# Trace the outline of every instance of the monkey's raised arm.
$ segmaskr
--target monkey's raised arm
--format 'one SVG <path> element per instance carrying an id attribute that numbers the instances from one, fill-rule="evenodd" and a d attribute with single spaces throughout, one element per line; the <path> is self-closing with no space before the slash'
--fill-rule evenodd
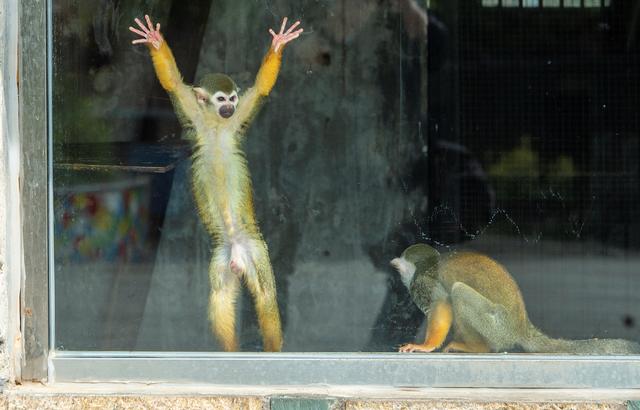
<path id="1" fill-rule="evenodd" d="M 182 78 L 172 53 L 166 41 L 162 41 L 160 47 L 156 49 L 155 47 L 149 46 L 150 53 L 152 60 L 158 79 L 165 90 L 170 93 L 175 92 L 178 87 L 183 84 Z"/>
<path id="2" fill-rule="evenodd" d="M 303 32 L 302 28 L 294 30 L 300 24 L 299 20 L 285 31 L 287 22 L 287 16 L 283 20 L 280 32 L 276 34 L 271 28 L 269 32 L 272 36 L 272 42 L 271 46 L 263 60 L 257 75 L 255 85 L 244 93 L 239 101 L 237 117 L 241 127 L 244 128 L 250 123 L 256 113 L 264 97 L 268 96 L 275 84 L 280 70 L 283 49 L 286 44 L 298 37 Z"/>
<path id="3" fill-rule="evenodd" d="M 155 29 L 148 15 L 145 15 L 146 27 L 137 17 L 135 21 L 141 29 L 129 27 L 129 30 L 143 37 L 132 41 L 133 44 L 146 44 L 149 50 L 157 77 L 161 85 L 167 92 L 170 96 L 180 122 L 183 127 L 189 126 L 193 121 L 193 116 L 197 114 L 200 110 L 191 87 L 184 83 L 170 48 L 160 32 L 160 23 L 156 24 Z"/>
<path id="4" fill-rule="evenodd" d="M 282 54 L 282 48 L 279 52 L 275 52 L 272 47 L 265 57 L 257 76 L 255 85 L 249 89 L 240 97 L 238 107 L 237 118 L 240 128 L 246 129 L 252 121 L 254 117 L 257 113 L 265 97 L 268 96 L 276 81 L 280 69 Z"/>

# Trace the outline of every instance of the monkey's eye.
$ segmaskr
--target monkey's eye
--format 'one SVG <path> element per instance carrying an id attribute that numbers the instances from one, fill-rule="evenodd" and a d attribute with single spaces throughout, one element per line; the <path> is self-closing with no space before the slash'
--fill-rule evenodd
<path id="1" fill-rule="evenodd" d="M 230 101 L 235 102 L 236 98 L 235 94 L 234 97 L 233 95 L 230 99 Z"/>
<path id="2" fill-rule="evenodd" d="M 222 102 L 226 101 L 225 100 L 225 98 L 221 96 L 219 96 L 218 98 L 217 96 L 217 101 Z"/>

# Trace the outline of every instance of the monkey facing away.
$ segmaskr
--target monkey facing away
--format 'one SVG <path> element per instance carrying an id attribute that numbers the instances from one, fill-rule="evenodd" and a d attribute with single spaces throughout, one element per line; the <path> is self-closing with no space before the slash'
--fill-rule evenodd
<path id="1" fill-rule="evenodd" d="M 280 351 L 282 346 L 282 333 L 276 295 L 275 281 L 266 245 L 255 218 L 250 177 L 244 153 L 241 146 L 248 128 L 263 101 L 275 84 L 279 72 L 284 46 L 303 32 L 298 21 L 287 29 L 287 18 L 284 18 L 279 34 L 271 30 L 272 42 L 257 75 L 255 85 L 239 96 L 239 89 L 231 78 L 223 74 L 210 74 L 205 76 L 197 87 L 184 84 L 171 51 L 160 32 L 160 23 L 154 26 L 149 16 L 145 15 L 146 25 L 136 18 L 137 28 L 128 28 L 141 37 L 132 41 L 133 44 L 146 44 L 150 52 L 157 77 L 169 95 L 180 123 L 193 147 L 191 174 L 194 198 L 201 219 L 214 244 L 209 270 L 211 289 L 209 304 L 209 317 L 214 333 L 226 351 L 238 351 L 238 344 L 235 328 L 235 303 L 239 293 L 240 281 L 244 280 L 254 299 L 265 351 Z"/>
<path id="2" fill-rule="evenodd" d="M 407 248 L 400 257 L 391 261 L 392 266 L 397 269 L 414 302 L 428 317 L 425 341 L 421 344 L 406 344 L 400 347 L 400 352 L 431 352 L 441 347 L 449 333 L 453 329 L 451 340 L 443 349 L 444 353 L 452 351 L 482 353 L 516 350 L 531 353 L 605 354 L 640 354 L 640 344 L 622 339 L 604 339 L 568 340 L 551 338 L 540 331 L 529 320 L 519 287 L 504 267 L 487 256 L 472 252 L 454 252 L 442 256 L 433 248 L 424 244 L 416 244 Z"/>

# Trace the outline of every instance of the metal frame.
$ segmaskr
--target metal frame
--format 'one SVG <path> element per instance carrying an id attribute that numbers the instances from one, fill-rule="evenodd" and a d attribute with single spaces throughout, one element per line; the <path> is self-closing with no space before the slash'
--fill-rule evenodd
<path id="1" fill-rule="evenodd" d="M 419 355 L 348 353 L 240 353 L 128 352 L 57 352 L 52 349 L 53 333 L 53 283 L 49 286 L 48 273 L 54 271 L 50 265 L 51 248 L 47 238 L 51 233 L 49 196 L 51 192 L 51 160 L 47 155 L 51 141 L 50 113 L 51 69 L 49 62 L 51 54 L 51 0 L 24 0 L 20 2 L 21 35 L 20 130 L 22 145 L 22 197 L 25 275 L 23 289 L 22 328 L 25 348 L 22 380 L 41 380 L 48 376 L 48 382 L 82 382 L 93 381 L 182 382 L 251 385 L 308 385 L 312 384 L 429 387 L 572 388 L 640 388 L 640 356 L 614 357 L 593 356 L 503 355 L 447 355 L 441 354 Z"/>
<path id="2" fill-rule="evenodd" d="M 19 12 L 19 71 L 20 75 L 19 88 L 19 123 L 21 146 L 21 186 L 22 260 L 24 272 L 22 277 L 21 300 L 21 328 L 23 344 L 23 365 L 21 374 L 22 380 L 44 380 L 47 375 L 47 356 L 49 351 L 48 290 L 49 253 L 48 196 L 50 184 L 48 177 L 48 144 L 50 132 L 48 126 L 48 71 L 49 67 L 48 32 L 48 2 L 41 0 L 23 0 L 18 2 Z"/>
<path id="3" fill-rule="evenodd" d="M 508 355 L 501 354 L 479 355 L 449 354 L 411 355 L 396 353 L 371 354 L 363 353 L 216 353 L 207 354 L 122 352 L 118 353 L 59 352 L 52 354 L 50 362 L 50 382 L 69 382 L 122 381 L 148 383 L 165 383 L 184 382 L 226 385 L 364 385 L 401 387 L 536 388 L 612 388 L 621 389 L 640 388 L 640 357 L 578 357 L 522 354 Z"/>

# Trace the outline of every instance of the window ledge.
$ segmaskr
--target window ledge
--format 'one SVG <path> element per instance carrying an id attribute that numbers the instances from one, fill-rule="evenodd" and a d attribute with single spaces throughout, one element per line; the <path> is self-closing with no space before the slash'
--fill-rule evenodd
<path id="1" fill-rule="evenodd" d="M 130 408 L 229 408 L 268 409 L 271 398 L 293 397 L 298 398 L 312 398 L 319 402 L 329 403 L 329 409 L 394 408 L 419 404 L 421 409 L 462 409 L 466 408 L 487 409 L 505 408 L 549 409 L 633 409 L 633 404 L 628 400 L 640 400 L 640 390 L 595 389 L 522 389 L 402 388 L 367 386 L 241 386 L 189 384 L 188 385 L 124 383 L 58 383 L 46 385 L 29 383 L 18 386 L 7 386 L 0 398 L 0 409 L 11 408 L 67 408 L 71 407 Z M 283 408 L 281 401 L 278 408 Z"/>

